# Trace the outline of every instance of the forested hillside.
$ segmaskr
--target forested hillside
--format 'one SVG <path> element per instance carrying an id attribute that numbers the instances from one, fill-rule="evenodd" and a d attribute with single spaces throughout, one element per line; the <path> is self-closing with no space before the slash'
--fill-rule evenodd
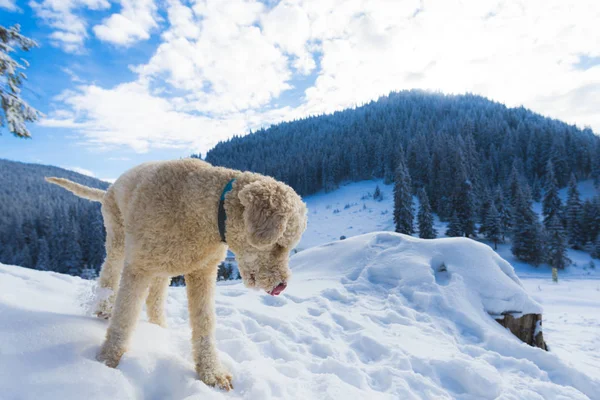
<path id="1" fill-rule="evenodd" d="M 88 186 L 105 189 L 110 185 L 97 179 L 74 172 L 51 166 L 28 164 L 0 159 L 0 263 L 13 264 L 41 270 L 48 270 L 78 275 L 92 275 L 99 270 L 104 257 L 104 228 L 99 203 L 81 199 L 61 188 L 43 181 L 45 176 L 63 177 Z"/>
<path id="2" fill-rule="evenodd" d="M 303 195 L 336 188 L 340 182 L 382 177 L 391 183 L 400 158 L 405 158 L 415 193 L 420 187 L 425 189 L 434 211 L 447 220 L 452 216 L 451 200 L 458 187 L 467 181 L 471 183 L 476 204 L 499 186 L 506 188 L 514 171 L 531 186 L 533 197 L 539 199 L 544 184 L 548 161 L 552 162 L 558 187 L 566 186 L 572 173 L 578 180 L 593 177 L 600 180 L 600 138 L 589 129 L 581 129 L 534 113 L 524 108 L 510 108 L 475 95 L 446 95 L 415 91 L 406 91 L 391 94 L 363 106 L 326 115 L 278 124 L 243 137 L 235 137 L 219 144 L 207 154 L 206 160 L 213 164 L 263 173 L 285 181 Z"/>

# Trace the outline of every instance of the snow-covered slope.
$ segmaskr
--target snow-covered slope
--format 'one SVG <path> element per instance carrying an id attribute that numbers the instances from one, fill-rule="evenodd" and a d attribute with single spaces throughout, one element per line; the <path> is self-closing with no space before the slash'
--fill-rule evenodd
<path id="1" fill-rule="evenodd" d="M 394 231 L 393 212 L 393 185 L 385 185 L 382 180 L 370 180 L 366 181 L 347 183 L 334 191 L 327 193 L 322 192 L 304 198 L 309 210 L 308 226 L 297 249 L 302 250 L 334 241 L 339 240 L 341 236 L 350 237 L 376 231 Z M 560 275 L 577 276 L 600 276 L 600 261 L 594 261 L 598 266 L 595 271 L 586 268 L 592 259 L 588 253 L 569 249 L 568 256 L 576 266 L 569 266 L 565 271 L 561 271 Z M 510 244 L 500 244 L 498 248 L 498 253 L 513 265 L 519 276 L 537 276 L 544 275 L 549 276 L 550 272 L 549 268 L 538 268 L 520 261 L 513 257 L 510 250 Z M 579 183 L 578 187 L 583 200 L 590 199 L 596 195 L 597 191 L 590 179 Z M 447 225 L 435 216 L 434 226 L 437 230 L 439 237 L 445 237 Z M 378 185 L 383 195 L 383 199 L 379 201 L 373 199 L 372 195 Z M 563 188 L 558 192 L 564 204 L 567 197 L 567 188 Z M 536 212 L 541 213 L 542 205 L 534 202 L 533 207 Z M 418 209 L 418 200 L 414 197 L 415 213 Z"/>
<path id="2" fill-rule="evenodd" d="M 216 311 L 218 315 L 217 340 L 223 363 L 233 372 L 235 389 L 227 394 L 208 387 L 196 380 L 191 359 L 185 289 L 171 287 L 167 304 L 168 330 L 141 321 L 130 348 L 115 371 L 93 360 L 106 328 L 107 322 L 86 316 L 85 305 L 93 284 L 82 279 L 0 265 L 0 383 L 2 399 L 195 399 L 228 398 L 264 399 L 275 398 L 312 399 L 484 399 L 488 398 L 535 399 L 574 399 L 599 398 L 600 381 L 566 365 L 556 354 L 524 345 L 494 321 L 490 314 L 509 309 L 533 313 L 541 309 L 525 292 L 511 267 L 486 246 L 462 238 L 425 241 L 391 233 L 372 233 L 304 251 L 292 257 L 293 280 L 283 296 L 273 297 L 246 290 L 241 284 L 228 282 L 218 286 Z"/>

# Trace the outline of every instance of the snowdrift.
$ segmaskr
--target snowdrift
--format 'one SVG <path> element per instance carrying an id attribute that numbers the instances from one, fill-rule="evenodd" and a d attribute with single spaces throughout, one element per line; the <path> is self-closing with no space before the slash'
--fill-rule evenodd
<path id="1" fill-rule="evenodd" d="M 287 291 L 277 298 L 244 289 L 240 283 L 218 285 L 217 298 L 217 340 L 223 363 L 233 372 L 235 389 L 227 394 L 205 386 L 195 378 L 191 356 L 185 290 L 171 287 L 167 304 L 168 330 L 141 321 L 134 335 L 132 345 L 116 371 L 94 361 L 108 323 L 86 315 L 86 306 L 94 283 L 53 273 L 33 271 L 11 266 L 0 266 L 0 383 L 2 399 L 209 399 L 213 398 L 278 399 L 495 399 L 598 399 L 600 381 L 570 367 L 554 354 L 523 344 L 492 317 L 506 310 L 540 314 L 542 307 L 527 295 L 510 265 L 486 246 L 466 239 L 443 239 L 426 241 L 392 233 L 371 233 L 297 253 L 291 260 L 294 276 Z"/>

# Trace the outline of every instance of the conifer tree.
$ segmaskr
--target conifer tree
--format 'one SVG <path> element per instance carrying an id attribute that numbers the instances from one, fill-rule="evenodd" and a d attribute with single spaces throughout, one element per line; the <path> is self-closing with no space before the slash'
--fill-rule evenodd
<path id="1" fill-rule="evenodd" d="M 534 179 L 531 190 L 532 192 L 532 197 L 535 202 L 537 202 L 541 201 L 542 195 L 542 189 L 539 178 L 536 176 Z"/>
<path id="2" fill-rule="evenodd" d="M 456 237 L 463 236 L 463 233 L 461 225 L 456 213 L 455 211 L 451 216 L 446 233 L 446 236 L 451 237 Z"/>
<path id="3" fill-rule="evenodd" d="M 465 237 L 476 237 L 475 210 L 475 206 L 472 183 L 469 179 L 463 182 L 461 194 L 459 197 L 462 201 L 457 211 L 457 215 L 461 220 L 462 231 Z"/>
<path id="4" fill-rule="evenodd" d="M 499 217 L 500 221 L 501 233 L 501 240 L 504 241 L 506 240 L 506 235 L 510 233 L 512 229 L 512 217 L 510 209 L 506 203 L 503 194 L 502 189 L 499 185 L 496 191 L 494 199 L 494 204 L 498 212 Z"/>
<path id="5" fill-rule="evenodd" d="M 549 221 L 546 231 L 547 235 L 546 255 L 548 264 L 554 268 L 563 269 L 568 265 L 570 261 L 567 255 L 567 245 L 562 224 L 557 215 L 553 215 Z"/>
<path id="6" fill-rule="evenodd" d="M 38 254 L 35 269 L 43 271 L 47 271 L 50 270 L 50 256 L 48 244 L 45 238 L 38 239 Z"/>
<path id="7" fill-rule="evenodd" d="M 486 220 L 484 224 L 485 228 L 485 237 L 489 240 L 494 244 L 494 248 L 496 251 L 498 242 L 502 239 L 502 226 L 500 216 L 494 204 L 492 203 L 488 211 L 486 216 Z"/>
<path id="8" fill-rule="evenodd" d="M 513 220 L 513 231 L 511 252 L 519 259 L 533 264 L 538 266 L 542 261 L 542 231 L 541 224 L 537 221 L 537 216 L 533 210 L 528 188 L 519 186 L 515 192 L 514 205 L 512 212 Z"/>
<path id="9" fill-rule="evenodd" d="M 599 140 L 596 144 L 595 153 L 592 163 L 592 170 L 591 175 L 595 184 L 597 188 L 600 188 L 600 142 Z"/>
<path id="10" fill-rule="evenodd" d="M 593 254 L 592 254 L 595 258 L 599 258 L 600 260 L 600 234 L 599 234 L 595 242 L 595 245 L 593 250 Z"/>
<path id="11" fill-rule="evenodd" d="M 0 127 L 8 124 L 8 130 L 18 137 L 30 137 L 30 133 L 26 126 L 26 122 L 34 122 L 39 118 L 40 114 L 37 110 L 30 106 L 21 96 L 21 86 L 26 77 L 23 71 L 27 68 L 29 64 L 21 58 L 21 63 L 12 58 L 11 53 L 15 52 L 17 48 L 25 52 L 39 45 L 33 40 L 28 38 L 20 33 L 20 25 L 17 24 L 9 28 L 0 25 Z"/>
<path id="12" fill-rule="evenodd" d="M 413 224 L 414 216 L 413 203 L 412 205 L 411 181 L 410 176 L 406 167 L 402 152 L 401 154 L 396 169 L 394 187 L 394 216 L 395 230 L 396 232 L 410 235 L 414 232 Z"/>
<path id="13" fill-rule="evenodd" d="M 520 176 L 515 163 L 513 163 L 511 174 L 509 179 L 508 192 L 508 198 L 511 208 L 515 208 L 519 190 L 521 190 Z"/>
<path id="14" fill-rule="evenodd" d="M 383 196 L 381 191 L 379 185 L 376 185 L 376 187 L 373 194 L 373 199 L 377 201 L 381 201 L 383 200 Z"/>
<path id="15" fill-rule="evenodd" d="M 558 188 L 554 172 L 553 166 L 551 161 L 548 161 L 546 169 L 546 182 L 545 191 L 543 199 L 543 208 L 544 224 L 547 229 L 552 218 L 556 215 L 560 219 L 561 217 L 562 203 L 558 195 Z"/>
<path id="16" fill-rule="evenodd" d="M 419 237 L 425 239 L 433 239 L 437 237 L 437 232 L 433 225 L 434 220 L 432 212 L 427 194 L 422 187 L 419 191 L 419 209 L 417 217 L 418 221 Z"/>
<path id="17" fill-rule="evenodd" d="M 577 249 L 581 248 L 584 242 L 581 221 L 583 212 L 583 208 L 579 193 L 575 176 L 573 174 L 569 182 L 568 195 L 566 207 L 566 221 L 568 241 L 569 245 L 574 248 Z"/>
<path id="18" fill-rule="evenodd" d="M 489 190 L 485 186 L 480 197 L 479 218 L 480 225 L 479 230 L 479 234 L 485 235 L 486 223 L 487 218 L 487 214 L 493 202 L 493 200 Z"/>

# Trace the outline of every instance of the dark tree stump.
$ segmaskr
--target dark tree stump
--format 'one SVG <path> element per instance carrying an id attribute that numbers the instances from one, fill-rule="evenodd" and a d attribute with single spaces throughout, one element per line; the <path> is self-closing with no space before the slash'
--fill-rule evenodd
<path id="1" fill-rule="evenodd" d="M 532 346 L 540 348 L 547 351 L 548 349 L 547 345 L 544 340 L 541 328 L 542 324 L 542 314 L 526 314 L 516 318 L 512 313 L 503 313 L 501 318 L 496 319 L 496 321 L 506 328 L 507 328 L 517 337 L 524 342 Z M 539 322 L 539 329 L 535 329 L 538 327 Z"/>

